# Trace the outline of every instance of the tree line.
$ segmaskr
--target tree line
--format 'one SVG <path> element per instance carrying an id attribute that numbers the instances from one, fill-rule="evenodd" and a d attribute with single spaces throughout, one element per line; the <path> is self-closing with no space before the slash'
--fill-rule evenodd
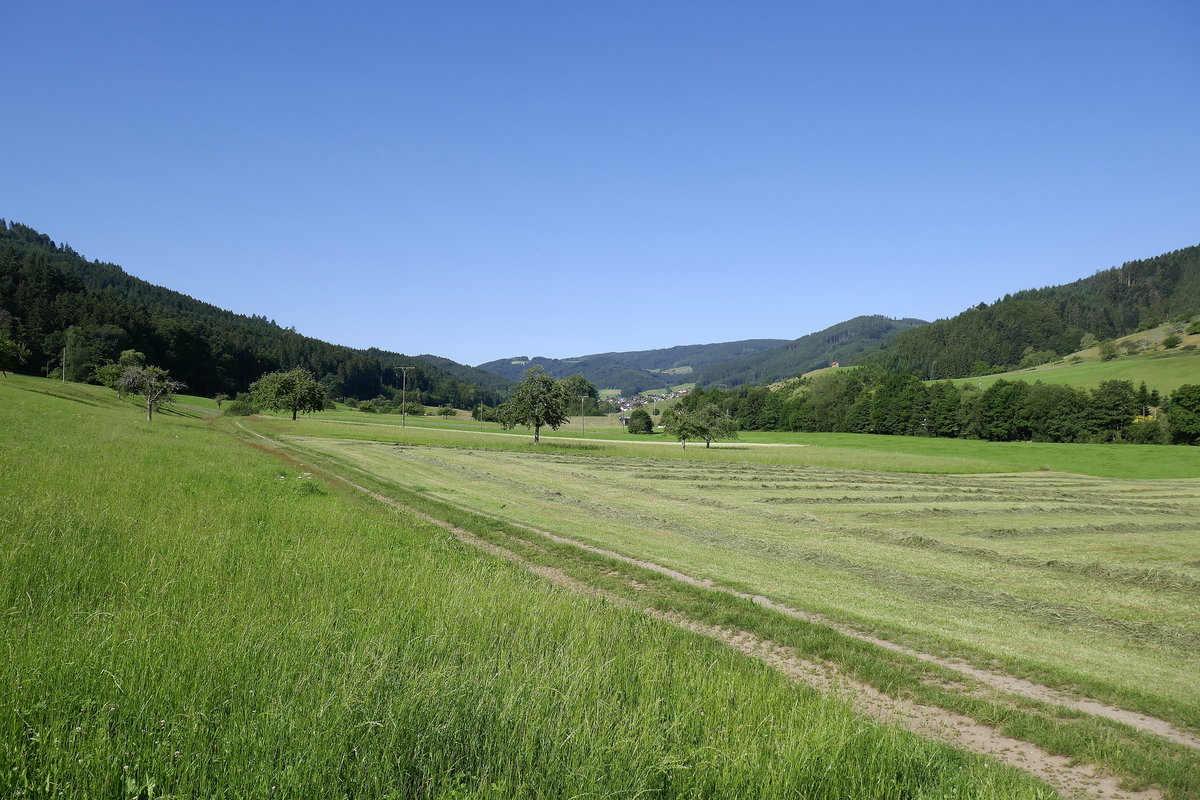
<path id="1" fill-rule="evenodd" d="M 731 391 L 695 389 L 680 405 L 686 408 L 714 405 L 742 430 L 862 433 L 980 439 L 995 441 L 1177 443 L 1200 444 L 1200 385 L 1185 385 L 1166 396 L 1146 386 L 1120 380 L 1103 381 L 1094 389 L 1016 380 L 997 380 L 984 390 L 971 383 L 961 385 L 948 381 L 928 383 L 913 375 L 891 374 L 877 369 L 858 368 L 840 370 L 797 381 L 786 389 L 773 391 L 765 387 L 740 387 Z"/>

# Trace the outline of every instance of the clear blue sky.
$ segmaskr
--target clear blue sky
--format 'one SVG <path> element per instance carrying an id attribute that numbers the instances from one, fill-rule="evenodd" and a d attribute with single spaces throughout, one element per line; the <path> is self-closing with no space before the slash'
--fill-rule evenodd
<path id="1" fill-rule="evenodd" d="M 5 79 L 0 216 L 33 226 L 91 258 L 118 263 L 135 275 L 240 313 L 259 313 L 309 335 L 343 344 L 439 354 L 470 364 L 516 355 L 558 356 L 762 337 L 794 338 L 862 313 L 938 318 L 1019 289 L 1070 281 L 1118 263 L 1200 243 L 1200 5 L 1191 0 L 972 3 L 606 2 L 56 2 L 8 3 L 0 62 Z"/>

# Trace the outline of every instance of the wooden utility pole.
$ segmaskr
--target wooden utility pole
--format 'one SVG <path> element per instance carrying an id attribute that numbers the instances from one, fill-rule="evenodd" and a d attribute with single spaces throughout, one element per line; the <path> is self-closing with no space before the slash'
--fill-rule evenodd
<path id="1" fill-rule="evenodd" d="M 408 364 L 408 366 L 397 366 L 392 369 L 401 369 L 403 374 L 402 383 L 402 427 L 406 427 L 407 403 L 406 399 L 407 377 L 408 371 L 416 367 Z"/>

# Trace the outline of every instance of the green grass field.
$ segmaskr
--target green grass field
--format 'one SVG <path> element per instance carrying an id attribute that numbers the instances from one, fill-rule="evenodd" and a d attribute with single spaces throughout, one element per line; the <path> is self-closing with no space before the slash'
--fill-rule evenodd
<path id="1" fill-rule="evenodd" d="M 0 380 L 0 487 L 4 504 L 0 557 L 0 795 L 17 798 L 586 798 L 781 797 L 832 798 L 1048 797 L 1048 787 L 1011 768 L 873 722 L 719 643 L 596 598 L 563 591 L 514 566 L 461 544 L 440 527 L 321 479 L 313 469 L 231 435 L 241 429 L 186 404 L 147 423 L 138 408 L 101 389 L 16 376 Z M 494 481 L 467 488 L 463 471 L 478 468 L 466 450 L 420 446 L 421 459 L 395 459 L 376 444 L 349 442 L 351 460 L 381 458 L 434 494 L 475 495 L 490 508 Z M 530 481 L 521 464 L 568 482 L 596 464 L 514 452 L 488 452 L 506 480 Z M 606 488 L 632 479 L 626 468 L 602 480 Z M 409 430 L 450 437 L 451 429 L 413 428 Z"/>
<path id="2" fill-rule="evenodd" d="M 347 459 L 388 482 L 420 487 L 432 496 L 733 585 L 930 648 L 1007 661 L 1028 673 L 1053 674 L 1074 686 L 1102 687 L 1099 692 L 1200 728 L 1200 689 L 1194 680 L 1200 651 L 1200 486 L 1194 481 L 1129 482 L 1058 474 L 995 476 L 925 476 L 756 464 L 624 457 L 601 459 L 585 454 L 396 446 L 315 438 L 302 441 L 303 449 Z"/>
<path id="3" fill-rule="evenodd" d="M 545 446 L 612 456 L 648 456 L 658 458 L 926 473 L 962 474 L 1037 471 L 1067 472 L 1111 478 L 1200 478 L 1200 447 L 1095 444 L 999 443 L 971 440 L 871 435 L 777 432 L 740 432 L 738 441 L 707 450 L 694 442 L 685 450 L 666 434 L 634 435 L 625 433 L 613 417 L 588 417 L 582 426 L 577 417 L 557 431 L 543 430 Z M 457 418 L 410 417 L 404 429 L 398 416 L 338 411 L 304 417 L 293 426 L 289 419 L 281 430 L 308 435 L 457 446 L 477 443 L 490 449 L 535 450 L 530 435 L 521 428 L 506 432 L 497 423 L 480 423 Z"/>
<path id="4" fill-rule="evenodd" d="M 441 507 L 467 510 L 508 524 L 507 535 L 528 538 L 534 551 L 545 554 L 546 543 L 521 525 L 667 567 L 750 594 L 756 594 L 937 656 L 965 661 L 1171 721 L 1185 730 L 1200 731 L 1200 483 L 1200 448 L 1105 445 L 1040 445 L 833 434 L 743 434 L 743 445 L 712 450 L 634 443 L 633 438 L 554 439 L 534 448 L 526 436 L 489 432 L 341 425 L 319 417 L 297 422 L 260 418 L 252 425 L 289 443 L 297 455 Z M 1193 752 L 1165 749 L 1092 721 L 1031 712 L 1019 702 L 982 711 L 961 693 L 936 694 L 928 676 L 896 677 L 911 668 L 856 651 L 828 657 L 886 691 L 899 681 L 923 701 L 996 719 L 1042 745 L 1171 787 L 1180 798 L 1200 793 L 1200 761 Z M 786 640 L 778 620 L 738 617 L 738 626 Z M 571 565 L 578 554 L 557 553 L 547 563 Z M 688 613 L 705 614 L 694 602 Z"/>

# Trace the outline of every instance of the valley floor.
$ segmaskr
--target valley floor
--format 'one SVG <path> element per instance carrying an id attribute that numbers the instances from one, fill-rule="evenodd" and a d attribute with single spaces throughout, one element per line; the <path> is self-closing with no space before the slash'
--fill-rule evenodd
<path id="1" fill-rule="evenodd" d="M 748 623 L 683 615 L 684 624 L 731 643 L 744 642 L 769 662 L 817 665 L 800 670 L 819 686 L 852 686 L 861 706 L 928 732 L 928 716 L 959 720 L 936 736 L 1029 765 L 1029 755 L 1011 743 L 986 744 L 988 737 L 1016 733 L 1045 760 L 1055 752 L 1163 784 L 1196 781 L 1195 750 L 1200 744 L 1200 699 L 1193 678 L 1200 663 L 1200 481 L 1119 480 L 1054 472 L 978 475 L 926 475 L 727 460 L 698 450 L 694 459 L 572 452 L 562 439 L 559 451 L 491 450 L 486 433 L 456 447 L 419 445 L 423 432 L 397 435 L 396 441 L 349 440 L 321 432 L 315 422 L 297 429 L 263 420 L 256 427 L 327 469 L 373 486 L 375 494 L 471 514 L 497 548 L 555 569 L 581 558 L 598 557 L 611 568 L 585 584 L 640 605 L 653 602 L 652 581 L 630 569 L 752 604 L 892 653 L 905 665 L 873 663 L 858 650 L 814 658 L 812 641 L 796 648 L 765 632 L 780 622 Z M 659 614 L 679 613 L 668 603 L 654 607 Z M 990 734 L 970 732 L 982 722 Z M 1178 448 L 1153 448 L 1167 456 Z"/>
<path id="2" fill-rule="evenodd" d="M 0 382 L 0 489 L 6 502 L 0 549 L 0 792 L 12 797 L 714 797 L 897 798 L 1192 797 L 1200 795 L 1200 697 L 1194 684 L 1200 635 L 1200 481 L 1132 480 L 1053 472 L 978 474 L 987 458 L 898 453 L 863 470 L 851 448 L 659 448 L 567 439 L 540 446 L 433 425 L 331 424 L 350 415 L 320 415 L 304 420 L 215 418 L 208 409 L 183 405 L 151 422 L 105 389 L 16 377 Z"/>

